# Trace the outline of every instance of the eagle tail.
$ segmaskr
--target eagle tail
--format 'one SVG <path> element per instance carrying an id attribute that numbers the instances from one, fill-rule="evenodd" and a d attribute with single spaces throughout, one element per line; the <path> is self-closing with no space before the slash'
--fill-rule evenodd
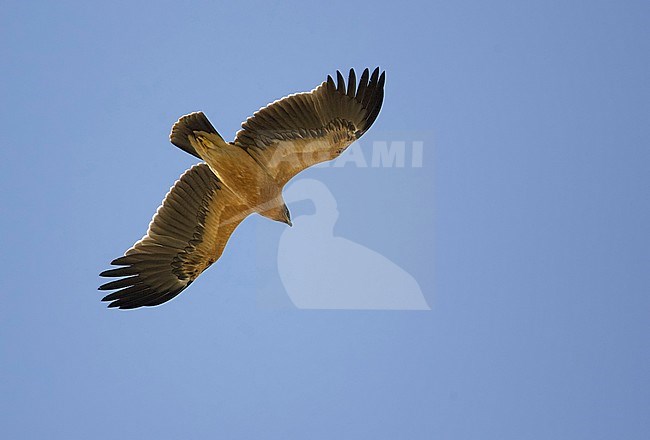
<path id="1" fill-rule="evenodd" d="M 202 159 L 190 141 L 190 137 L 200 133 L 210 135 L 216 135 L 218 139 L 221 143 L 225 143 L 223 139 L 209 121 L 203 112 L 194 112 L 182 117 L 173 125 L 170 137 L 171 143 L 190 154 L 200 159 Z"/>

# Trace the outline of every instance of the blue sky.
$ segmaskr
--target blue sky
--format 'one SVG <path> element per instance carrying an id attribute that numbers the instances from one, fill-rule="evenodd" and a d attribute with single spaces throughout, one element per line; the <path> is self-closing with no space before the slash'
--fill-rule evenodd
<path id="1" fill-rule="evenodd" d="M 3 2 L 0 24 L 1 207 L 0 346 L 0 435 L 4 438 L 174 439 L 179 438 L 643 439 L 649 434 L 650 225 L 649 12 L 648 2 L 342 2 L 279 4 L 251 1 L 232 6 L 211 2 Z M 170 186 L 195 160 L 167 142 L 171 125 L 180 115 L 202 109 L 225 138 L 232 139 L 242 120 L 258 108 L 289 93 L 311 89 L 335 70 L 378 66 L 387 71 L 385 107 L 359 145 L 366 155 L 381 141 L 423 142 L 422 167 L 327 167 L 308 170 L 303 175 L 324 183 L 336 199 L 339 217 L 333 233 L 378 252 L 411 274 L 418 282 L 431 311 L 300 310 L 291 304 L 277 271 L 277 249 L 284 225 L 252 216 L 237 229 L 222 258 L 179 297 L 162 307 L 126 312 L 107 310 L 100 300 L 98 272 L 144 234 L 150 218 Z"/>

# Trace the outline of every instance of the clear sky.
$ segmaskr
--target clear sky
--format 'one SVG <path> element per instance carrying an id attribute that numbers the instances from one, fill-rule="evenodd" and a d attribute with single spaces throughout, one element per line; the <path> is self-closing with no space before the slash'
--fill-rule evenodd
<path id="1" fill-rule="evenodd" d="M 640 1 L 544 2 L 255 2 L 31 2 L 3 1 L 0 14 L 1 233 L 0 302 L 0 437 L 10 439 L 203 439 L 646 439 L 650 430 L 650 204 L 650 59 L 649 3 Z M 225 138 L 232 139 L 241 122 L 256 109 L 289 93 L 311 89 L 335 70 L 378 66 L 387 71 L 386 96 L 381 115 L 359 144 L 369 167 L 356 162 L 308 170 L 303 176 L 322 182 L 333 195 L 339 215 L 333 233 L 382 255 L 416 279 L 431 311 L 301 310 L 292 304 L 278 274 L 278 242 L 286 227 L 255 215 L 236 230 L 222 258 L 179 297 L 162 307 L 125 312 L 104 308 L 98 273 L 142 235 L 169 186 L 196 160 L 168 143 L 169 127 L 183 114 L 202 109 Z M 407 153 L 405 167 L 372 167 L 372 151 L 383 142 L 404 142 Z M 408 155 L 419 141 L 423 149 L 421 167 L 413 167 Z M 298 204 L 293 215 L 309 215 L 311 207 Z"/>

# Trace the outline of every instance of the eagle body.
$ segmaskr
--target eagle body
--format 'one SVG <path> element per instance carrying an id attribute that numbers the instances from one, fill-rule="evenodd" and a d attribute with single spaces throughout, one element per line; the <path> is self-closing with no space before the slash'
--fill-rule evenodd
<path id="1" fill-rule="evenodd" d="M 339 71 L 335 81 L 330 77 L 310 92 L 292 94 L 262 108 L 246 120 L 232 142 L 225 141 L 202 112 L 191 113 L 179 119 L 172 128 L 170 139 L 171 143 L 202 161 L 186 171 L 168 192 L 149 225 L 147 233 L 121 256 L 110 263 L 118 267 L 101 272 L 100 276 L 118 278 L 100 286 L 99 290 L 116 290 L 103 298 L 112 307 L 127 309 L 159 305 L 172 299 L 189 286 L 201 273 L 221 256 L 232 233 L 247 216 L 254 213 L 291 225 L 290 213 L 282 197 L 282 190 L 287 182 L 301 171 L 313 165 L 336 158 L 353 142 L 363 135 L 377 118 L 383 102 L 385 74 L 377 68 L 371 73 L 365 68 L 358 83 L 354 70 L 350 69 L 347 84 Z"/>
<path id="2" fill-rule="evenodd" d="M 212 171 L 223 184 L 222 190 L 228 190 L 244 204 L 249 207 L 249 213 L 256 212 L 270 219 L 286 223 L 288 219 L 284 219 L 284 212 L 285 204 L 282 198 L 282 187 L 271 177 L 266 167 L 255 161 L 244 149 L 231 143 L 227 143 L 218 136 L 204 135 L 200 133 L 190 138 L 191 144 Z"/>

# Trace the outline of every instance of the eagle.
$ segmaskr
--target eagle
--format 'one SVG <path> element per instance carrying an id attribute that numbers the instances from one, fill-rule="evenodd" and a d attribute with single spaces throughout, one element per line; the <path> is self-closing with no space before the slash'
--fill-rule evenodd
<path id="1" fill-rule="evenodd" d="M 370 128 L 380 112 L 384 95 L 385 73 L 376 68 L 372 73 L 366 67 L 357 83 L 355 71 L 350 69 L 347 84 L 340 71 L 336 72 L 336 81 L 330 76 L 310 92 L 291 94 L 260 109 L 245 121 L 232 142 L 225 141 L 202 112 L 195 112 L 182 117 L 172 126 L 170 143 L 203 161 L 186 170 L 168 192 L 149 225 L 147 233 L 121 256 L 110 263 L 117 267 L 102 272 L 99 276 L 118 278 L 100 286 L 99 290 L 116 290 L 102 298 L 112 307 L 127 309 L 159 305 L 173 299 L 220 257 L 232 233 L 247 216 L 254 213 L 291 226 L 290 213 L 282 197 L 283 186 L 294 176 L 310 166 L 334 159 Z"/>

